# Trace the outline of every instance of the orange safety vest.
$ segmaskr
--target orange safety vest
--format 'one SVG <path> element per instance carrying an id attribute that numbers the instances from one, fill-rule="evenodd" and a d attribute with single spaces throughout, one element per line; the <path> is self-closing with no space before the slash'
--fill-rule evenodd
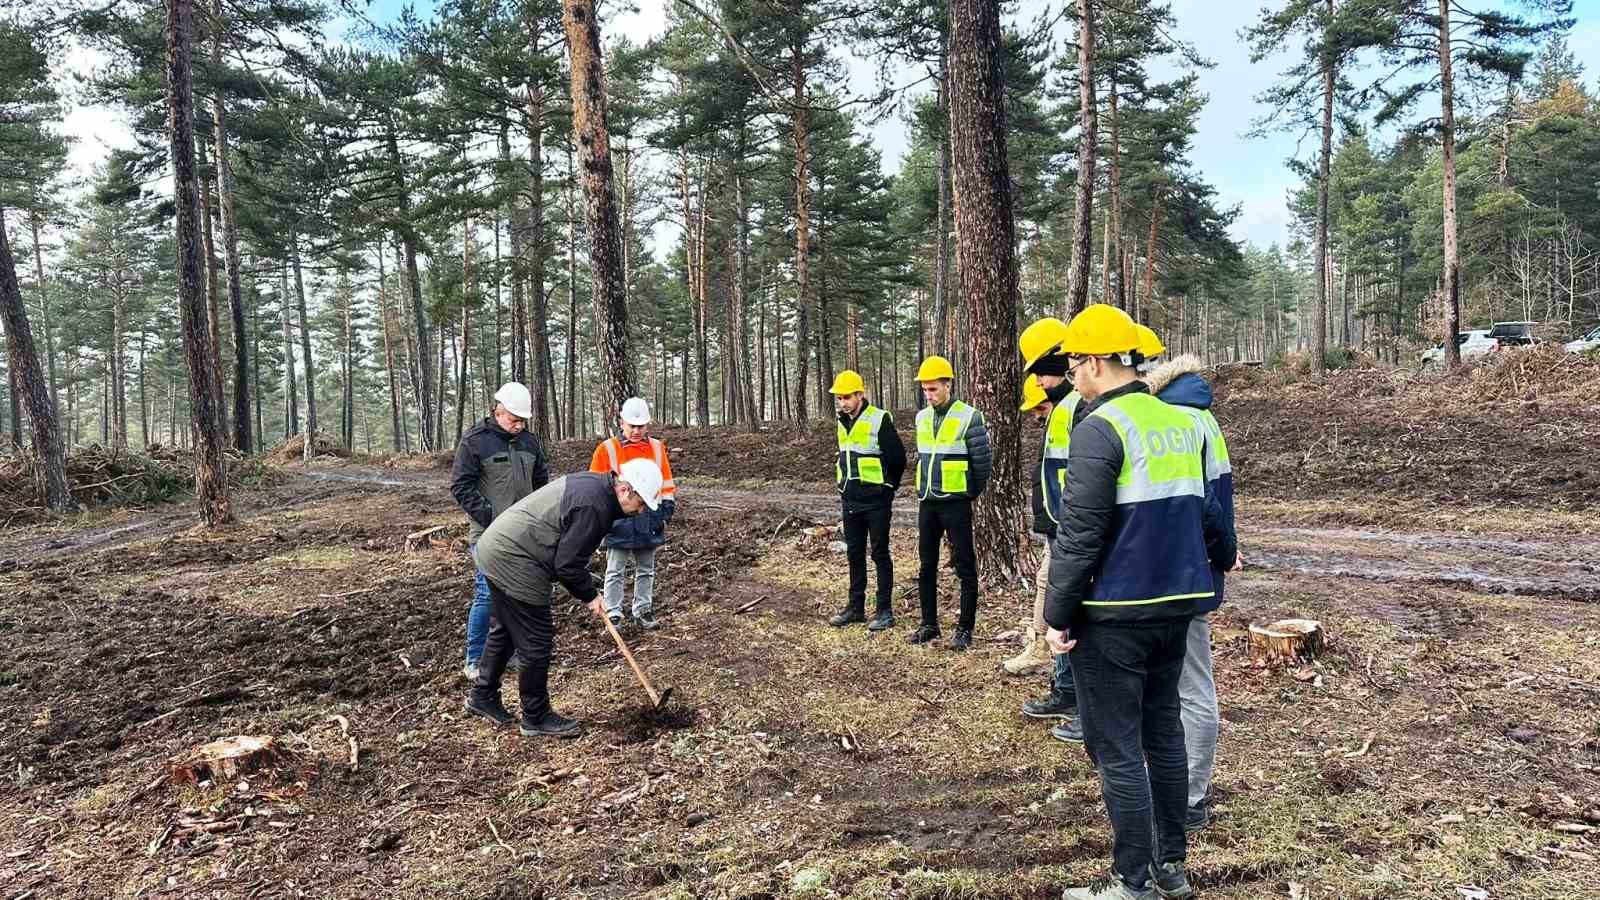
<path id="1" fill-rule="evenodd" d="M 603 442 L 597 448 L 591 463 L 591 471 L 619 474 L 621 464 L 633 459 L 651 458 L 661 470 L 663 479 L 660 495 L 663 499 L 675 497 L 675 482 L 672 476 L 669 459 L 663 442 L 653 437 L 648 439 L 648 445 L 634 442 L 624 444 L 620 439 L 613 437 Z"/>

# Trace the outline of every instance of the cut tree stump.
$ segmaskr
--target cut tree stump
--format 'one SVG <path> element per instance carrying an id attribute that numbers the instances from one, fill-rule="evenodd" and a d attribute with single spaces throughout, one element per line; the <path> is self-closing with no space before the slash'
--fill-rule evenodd
<path id="1" fill-rule="evenodd" d="M 240 735 L 211 742 L 171 761 L 168 779 L 175 784 L 198 784 L 203 781 L 231 781 L 266 770 L 293 769 L 296 763 L 295 754 L 271 736 Z"/>
<path id="2" fill-rule="evenodd" d="M 409 552 L 419 549 L 424 546 L 434 546 L 432 536 L 444 530 L 449 526 L 442 525 L 406 534 L 403 551 Z"/>
<path id="3" fill-rule="evenodd" d="M 1268 665 L 1293 663 L 1314 658 L 1323 646 L 1324 633 L 1318 621 L 1306 619 L 1286 619 L 1264 624 L 1250 624 L 1248 635 L 1251 661 Z"/>

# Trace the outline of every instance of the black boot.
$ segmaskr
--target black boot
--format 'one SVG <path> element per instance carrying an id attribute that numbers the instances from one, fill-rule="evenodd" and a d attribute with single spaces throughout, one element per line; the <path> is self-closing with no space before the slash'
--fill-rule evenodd
<path id="1" fill-rule="evenodd" d="M 952 638 L 949 643 L 950 649 L 957 651 L 966 651 L 971 647 L 972 641 L 972 633 L 971 629 L 958 627 L 953 634 Z"/>
<path id="2" fill-rule="evenodd" d="M 1067 692 L 1059 691 L 1052 687 L 1051 692 L 1045 697 L 1024 702 L 1021 709 L 1025 716 L 1036 719 L 1071 718 L 1077 716 L 1076 696 L 1075 691 Z"/>
<path id="3" fill-rule="evenodd" d="M 470 713 L 488 719 L 497 725 L 504 726 L 516 721 L 516 717 L 505 708 L 501 699 L 497 696 L 480 698 L 475 690 L 465 702 L 465 709 Z"/>
<path id="4" fill-rule="evenodd" d="M 917 628 L 914 632 L 907 636 L 907 642 L 913 644 L 922 644 L 927 643 L 941 636 L 941 632 L 939 628 L 936 624 L 932 625 L 924 623 Z"/>
<path id="5" fill-rule="evenodd" d="M 538 736 L 564 738 L 573 738 L 582 734 L 582 725 L 575 720 L 562 716 L 552 709 L 548 709 L 537 719 L 525 712 L 519 724 L 519 731 L 523 736 L 534 737 Z"/>
<path id="6" fill-rule="evenodd" d="M 828 620 L 829 626 L 840 627 L 850 624 L 865 622 L 864 603 L 851 601 L 843 609 Z"/>
<path id="7" fill-rule="evenodd" d="M 894 618 L 890 604 L 879 604 L 872 619 L 867 626 L 869 631 L 877 632 L 891 628 L 894 624 Z"/>

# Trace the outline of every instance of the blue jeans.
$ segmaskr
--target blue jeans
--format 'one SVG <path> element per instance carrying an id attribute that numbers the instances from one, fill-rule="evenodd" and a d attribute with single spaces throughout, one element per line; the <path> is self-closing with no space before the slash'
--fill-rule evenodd
<path id="1" fill-rule="evenodd" d="M 477 664 L 484 651 L 489 629 L 491 614 L 491 605 L 489 584 L 483 571 L 479 568 L 475 573 L 473 598 L 469 613 L 467 625 L 466 663 Z M 475 546 L 469 552 L 475 556 Z"/>
<path id="2" fill-rule="evenodd" d="M 1075 696 L 1075 686 L 1074 677 L 1070 661 L 1070 654 L 1059 654 L 1054 656 L 1054 670 L 1052 688 L 1053 692 L 1063 694 Z"/>

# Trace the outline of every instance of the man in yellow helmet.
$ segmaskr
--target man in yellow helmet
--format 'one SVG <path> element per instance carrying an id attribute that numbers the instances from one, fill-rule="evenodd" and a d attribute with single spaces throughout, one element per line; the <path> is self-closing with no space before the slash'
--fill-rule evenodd
<path id="1" fill-rule="evenodd" d="M 960 586 L 960 613 L 949 647 L 959 651 L 970 649 L 975 622 L 978 588 L 977 564 L 972 535 L 972 500 L 981 494 L 992 472 L 992 454 L 983 414 L 952 395 L 954 372 L 948 359 L 934 354 L 923 361 L 916 376 L 927 404 L 916 417 L 918 451 L 916 481 L 919 504 L 919 592 L 921 624 L 907 639 L 912 644 L 928 643 L 941 635 L 937 617 L 937 578 L 941 539 L 948 534 Z"/>
<path id="2" fill-rule="evenodd" d="M 1054 543 L 1046 602 L 1047 641 L 1057 653 L 1070 653 L 1085 746 L 1098 771 L 1113 832 L 1111 876 L 1063 893 L 1063 900 L 1150 900 L 1193 896 L 1185 872 L 1185 818 L 1188 776 L 1178 693 L 1190 621 L 1203 603 L 1215 597 L 1211 560 L 1235 557 L 1234 537 L 1224 529 L 1215 498 L 1208 493 L 1201 431 L 1191 416 L 1151 396 L 1135 370 L 1140 339 L 1131 318 L 1116 308 L 1096 303 L 1074 318 L 1060 347 L 1069 358 L 1069 374 L 1084 403 L 1072 432 L 1061 518 Z"/>
<path id="3" fill-rule="evenodd" d="M 1068 326 L 1057 318 L 1045 318 L 1032 323 L 1019 337 L 1019 349 L 1023 357 L 1024 372 L 1039 385 L 1051 410 L 1045 419 L 1045 432 L 1035 489 L 1040 495 L 1035 530 L 1046 534 L 1047 544 L 1036 578 L 1036 592 L 1032 633 L 1038 636 L 1021 655 L 1003 664 L 1008 672 L 1024 674 L 1050 669 L 1052 673 L 1048 694 L 1023 703 L 1022 714 L 1037 720 L 1062 720 L 1051 729 L 1052 736 L 1065 741 L 1079 741 L 1072 719 L 1077 716 L 1077 703 L 1072 670 L 1068 656 L 1053 654 L 1045 643 L 1044 596 L 1048 584 L 1050 559 L 1049 548 L 1060 520 L 1073 418 L 1082 401 L 1067 377 L 1067 357 L 1059 350 Z M 1034 664 L 1042 656 L 1044 665 Z"/>
<path id="4" fill-rule="evenodd" d="M 838 374 L 831 388 L 838 417 L 836 483 L 841 496 L 843 525 L 849 570 L 849 594 L 845 608 L 828 620 L 830 625 L 837 627 L 865 621 L 866 560 L 869 536 L 877 580 L 875 615 L 867 627 L 876 632 L 893 626 L 892 600 L 893 574 L 889 545 L 889 534 L 892 502 L 906 465 L 906 452 L 889 413 L 872 405 L 866 398 L 864 381 L 856 371 L 844 370 Z"/>

